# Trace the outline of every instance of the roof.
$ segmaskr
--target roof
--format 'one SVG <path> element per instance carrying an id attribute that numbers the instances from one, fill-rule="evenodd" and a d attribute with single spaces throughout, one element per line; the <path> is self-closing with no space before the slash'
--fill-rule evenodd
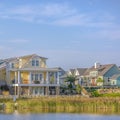
<path id="1" fill-rule="evenodd" d="M 1 63 L 5 62 L 9 62 L 15 60 L 22 58 L 31 57 L 31 58 L 37 56 L 41 58 L 47 59 L 47 58 L 39 56 L 40 55 L 35 54 L 31 54 L 29 55 L 21 56 L 17 57 L 13 57 L 5 59 L 1 59 L 0 62 Z"/>
<path id="2" fill-rule="evenodd" d="M 84 75 L 89 75 L 90 73 L 90 72 L 94 71 L 98 71 L 98 75 L 102 76 L 112 68 L 115 64 L 108 64 L 104 65 L 101 65 L 97 68 L 96 69 L 93 65 L 93 67 L 89 68 L 85 71 Z"/>
<path id="3" fill-rule="evenodd" d="M 111 79 L 115 80 L 116 79 L 119 77 L 120 77 L 120 74 L 116 74 L 112 76 Z"/>
<path id="4" fill-rule="evenodd" d="M 47 58 L 39 56 L 40 55 L 35 54 L 31 54 L 29 55 L 21 56 L 17 57 L 13 57 L 5 59 L 0 59 L 0 68 L 5 68 L 6 66 L 6 62 L 10 62 L 17 61 L 17 60 L 29 57 L 30 59 L 36 57 L 36 56 L 40 58 L 47 59 Z"/>
<path id="5" fill-rule="evenodd" d="M 70 69 L 69 72 L 71 72 L 72 76 L 74 74 L 75 70 L 76 69 Z"/>
<path id="6" fill-rule="evenodd" d="M 84 75 L 84 74 L 87 69 L 88 68 L 77 68 L 76 70 L 78 71 L 79 75 Z"/>
<path id="7" fill-rule="evenodd" d="M 13 71 L 19 71 L 17 70 L 22 71 L 41 71 L 52 72 L 56 72 L 60 71 L 60 69 L 54 68 L 41 68 L 35 67 L 37 68 L 24 68 L 14 69 L 16 68 L 10 70 Z"/>
<path id="8" fill-rule="evenodd" d="M 39 56 L 40 55 L 35 54 L 32 54 L 28 55 L 16 57 L 13 57 L 5 59 L 1 59 L 0 62 L 9 62 L 17 59 L 29 57 L 33 57 L 37 56 L 41 58 L 47 59 L 47 58 Z"/>

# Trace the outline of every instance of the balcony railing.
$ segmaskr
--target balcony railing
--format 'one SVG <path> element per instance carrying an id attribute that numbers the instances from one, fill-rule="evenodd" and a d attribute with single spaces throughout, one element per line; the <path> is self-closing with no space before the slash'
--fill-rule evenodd
<path id="1" fill-rule="evenodd" d="M 31 82 L 27 80 L 27 82 L 21 80 L 20 84 L 57 84 L 57 80 L 53 81 L 41 80 L 35 80 L 31 81 Z M 18 81 L 17 80 L 13 80 L 12 79 L 11 84 L 18 84 Z"/>
<path id="2" fill-rule="evenodd" d="M 52 81 L 41 80 L 43 81 L 35 80 L 31 82 L 33 83 L 31 84 L 57 84 L 57 81 L 53 81 L 51 82 Z"/>

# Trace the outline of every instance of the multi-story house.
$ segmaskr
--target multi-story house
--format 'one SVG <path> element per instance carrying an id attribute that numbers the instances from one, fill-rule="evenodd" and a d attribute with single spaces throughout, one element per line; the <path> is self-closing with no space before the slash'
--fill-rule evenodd
<path id="1" fill-rule="evenodd" d="M 9 86 L 10 93 L 16 95 L 52 95 L 59 94 L 60 81 L 60 77 L 63 73 L 61 68 L 48 68 L 46 62 L 47 58 L 34 54 L 30 55 L 29 55 L 18 57 L 10 58 L 2 60 L 0 60 L 0 80 L 2 84 L 5 83 Z"/>
<path id="2" fill-rule="evenodd" d="M 90 83 L 86 85 L 89 86 L 104 86 L 102 85 L 106 86 L 113 85 L 110 78 L 114 75 L 117 74 L 119 74 L 120 72 L 118 68 L 115 64 L 108 64 L 102 65 L 99 63 L 94 63 L 96 64 L 92 67 L 87 69 L 85 73 L 84 72 L 84 77 L 90 81 L 87 83 Z"/>

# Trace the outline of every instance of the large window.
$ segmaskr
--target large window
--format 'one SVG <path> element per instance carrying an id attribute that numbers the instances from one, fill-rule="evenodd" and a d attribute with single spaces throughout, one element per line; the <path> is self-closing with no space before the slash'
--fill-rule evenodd
<path id="1" fill-rule="evenodd" d="M 42 81 L 43 75 L 42 73 L 32 73 L 31 76 L 31 80 L 34 81 Z"/>
<path id="2" fill-rule="evenodd" d="M 35 80 L 39 80 L 38 75 L 39 74 L 35 74 Z"/>

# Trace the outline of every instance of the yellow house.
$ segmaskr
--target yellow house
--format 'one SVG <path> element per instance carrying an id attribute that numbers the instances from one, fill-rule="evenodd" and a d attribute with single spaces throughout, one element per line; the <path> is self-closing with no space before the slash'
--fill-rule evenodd
<path id="1" fill-rule="evenodd" d="M 47 58 L 39 56 L 35 54 L 31 54 L 33 55 L 29 55 L 18 57 L 10 58 L 2 60 L 0 60 L 0 80 L 5 82 L 9 87 L 10 85 L 10 92 L 11 94 L 20 96 L 21 95 L 54 95 L 59 94 L 59 90 L 60 84 L 59 85 L 60 68 L 48 68 L 46 64 L 46 62 Z"/>

